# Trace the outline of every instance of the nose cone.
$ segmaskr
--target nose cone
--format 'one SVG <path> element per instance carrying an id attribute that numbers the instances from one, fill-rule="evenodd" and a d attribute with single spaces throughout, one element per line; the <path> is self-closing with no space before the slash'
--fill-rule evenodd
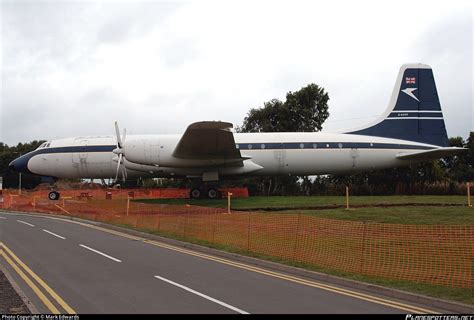
<path id="1" fill-rule="evenodd" d="M 28 161 L 30 157 L 26 155 L 23 155 L 9 163 L 9 169 L 18 172 L 25 173 L 29 173 L 28 166 L 27 168 Z"/>

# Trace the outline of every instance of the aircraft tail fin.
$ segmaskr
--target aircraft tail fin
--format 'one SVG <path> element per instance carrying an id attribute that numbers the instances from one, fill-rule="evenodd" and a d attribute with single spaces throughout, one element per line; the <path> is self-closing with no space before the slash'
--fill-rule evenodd
<path id="1" fill-rule="evenodd" d="M 369 125 L 348 133 L 353 134 L 377 136 L 405 140 L 414 141 L 438 146 L 447 147 L 449 143 L 444 120 L 433 74 L 431 67 L 423 64 L 406 64 L 401 67 L 395 85 L 389 105 L 383 116 Z"/>

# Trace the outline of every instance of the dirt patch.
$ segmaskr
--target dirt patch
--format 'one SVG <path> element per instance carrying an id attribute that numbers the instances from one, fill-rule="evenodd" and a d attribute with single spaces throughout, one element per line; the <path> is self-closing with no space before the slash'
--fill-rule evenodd
<path id="1" fill-rule="evenodd" d="M 23 301 L 18 294 L 14 289 L 1 269 L 0 271 L 0 314 L 30 314 L 29 310 Z"/>

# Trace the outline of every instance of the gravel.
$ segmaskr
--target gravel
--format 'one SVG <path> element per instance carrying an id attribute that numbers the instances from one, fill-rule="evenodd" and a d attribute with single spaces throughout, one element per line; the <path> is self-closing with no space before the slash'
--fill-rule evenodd
<path id="1" fill-rule="evenodd" d="M 0 271 L 0 314 L 30 314 L 29 310 L 23 301 L 18 294 L 14 289 L 1 269 Z"/>

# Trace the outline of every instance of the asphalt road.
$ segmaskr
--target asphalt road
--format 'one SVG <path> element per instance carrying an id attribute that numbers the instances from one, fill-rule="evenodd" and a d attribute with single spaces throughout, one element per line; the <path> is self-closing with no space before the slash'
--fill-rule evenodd
<path id="1" fill-rule="evenodd" d="M 72 221 L 9 213 L 0 213 L 0 240 L 4 245 L 4 253 L 10 251 L 46 284 L 76 313 L 318 313 L 389 313 L 442 312 L 431 307 L 423 306 L 311 280 L 275 272 L 236 262 L 151 241 L 122 236 Z M 0 261 L 40 312 L 52 313 L 48 306 L 8 262 L 5 258 L 0 256 Z M 59 312 L 65 312 L 63 308 L 58 307 Z M 47 295 L 58 306 L 54 299 Z"/>

